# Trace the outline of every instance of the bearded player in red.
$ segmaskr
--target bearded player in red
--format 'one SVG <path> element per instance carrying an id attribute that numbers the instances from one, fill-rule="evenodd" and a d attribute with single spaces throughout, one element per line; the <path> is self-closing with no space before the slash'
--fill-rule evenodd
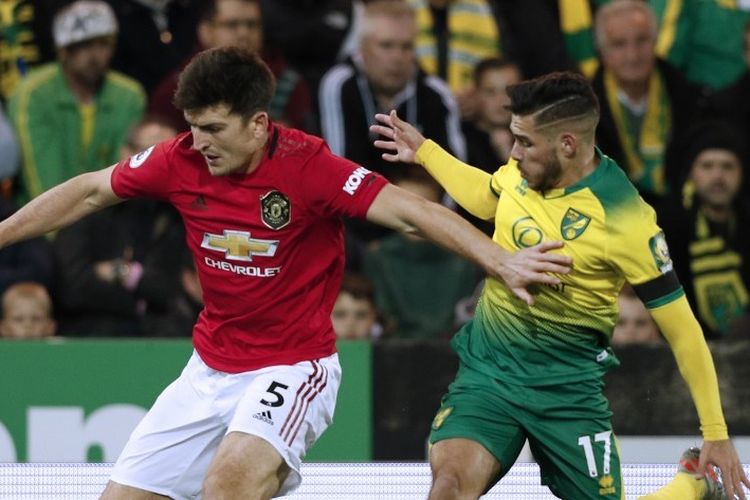
<path id="1" fill-rule="evenodd" d="M 560 280 L 546 273 L 566 273 L 570 259 L 547 252 L 561 243 L 548 243 L 510 255 L 451 211 L 399 189 L 368 169 L 333 155 L 321 139 L 271 123 L 266 110 L 273 92 L 273 76 L 259 58 L 238 48 L 220 48 L 200 53 L 182 73 L 174 99 L 191 126 L 190 132 L 158 144 L 112 167 L 79 176 L 37 197 L 0 225 L 1 246 L 66 226 L 88 214 L 127 198 L 144 197 L 170 202 L 181 213 L 204 294 L 204 306 L 193 332 L 194 352 L 181 376 L 165 389 L 132 434 L 116 464 L 102 498 L 223 498 L 264 499 L 285 494 L 299 486 L 301 458 L 331 422 L 341 375 L 330 316 L 344 268 L 342 216 L 359 217 L 402 231 L 420 234 L 481 265 L 489 275 L 502 279 L 521 299 L 533 301 L 526 287 L 533 283 L 555 284 Z"/>

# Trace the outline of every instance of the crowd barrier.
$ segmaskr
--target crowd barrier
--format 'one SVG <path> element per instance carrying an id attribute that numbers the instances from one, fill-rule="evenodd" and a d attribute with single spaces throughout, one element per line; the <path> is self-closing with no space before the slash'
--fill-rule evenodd
<path id="1" fill-rule="evenodd" d="M 425 499 L 429 488 L 430 478 L 429 466 L 424 463 L 307 463 L 302 466 L 303 483 L 295 493 L 282 498 L 290 500 L 409 500 Z M 0 464 L 0 500 L 82 500 L 97 499 L 107 480 L 112 464 L 21 463 L 15 464 Z M 539 484 L 539 469 L 536 464 L 519 463 L 483 498 L 489 500 L 509 499 L 516 500 L 548 500 L 554 498 L 547 489 Z M 627 500 L 635 500 L 640 496 L 654 491 L 670 481 L 676 470 L 676 464 L 623 464 L 623 474 Z M 746 470 L 750 475 L 750 466 L 745 465 Z"/>

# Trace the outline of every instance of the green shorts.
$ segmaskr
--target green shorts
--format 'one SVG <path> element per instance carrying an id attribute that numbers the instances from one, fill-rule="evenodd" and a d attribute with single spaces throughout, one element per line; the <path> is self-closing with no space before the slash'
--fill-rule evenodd
<path id="1" fill-rule="evenodd" d="M 611 425 L 608 403 L 602 392 L 603 382 L 597 379 L 562 385 L 535 387 L 516 386 L 490 378 L 462 364 L 455 380 L 451 385 L 432 424 L 430 443 L 452 438 L 465 438 L 479 443 L 495 456 L 502 468 L 498 480 L 510 469 L 528 439 L 531 450 L 540 467 L 542 481 L 557 497 L 570 500 L 597 499 L 624 499 L 618 444 Z"/>

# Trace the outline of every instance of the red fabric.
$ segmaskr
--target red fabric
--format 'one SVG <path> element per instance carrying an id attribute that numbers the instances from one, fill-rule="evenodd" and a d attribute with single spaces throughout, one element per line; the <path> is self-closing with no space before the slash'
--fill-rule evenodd
<path id="1" fill-rule="evenodd" d="M 201 155 L 192 149 L 192 135 L 185 133 L 117 165 L 112 176 L 112 188 L 119 197 L 151 197 L 171 202 L 182 215 L 187 232 L 187 243 L 193 254 L 203 291 L 205 305 L 193 330 L 193 343 L 203 360 L 214 369 L 233 373 L 327 356 L 335 352 L 335 337 L 330 320 L 330 314 L 340 285 L 344 264 L 342 216 L 363 217 L 378 193 L 386 184 L 385 179 L 349 161 L 333 155 L 321 139 L 295 130 L 272 125 L 264 159 L 253 173 L 220 177 L 211 177 Z M 289 202 L 289 223 L 274 230 L 262 218 L 262 198 L 276 191 Z M 240 238 L 259 240 L 262 250 L 256 249 L 247 261 L 247 253 L 217 249 L 226 238 L 226 231 L 242 232 Z M 271 217 L 272 225 L 280 225 L 286 219 L 277 210 Z M 278 244 L 273 255 L 258 255 L 273 243 Z"/>

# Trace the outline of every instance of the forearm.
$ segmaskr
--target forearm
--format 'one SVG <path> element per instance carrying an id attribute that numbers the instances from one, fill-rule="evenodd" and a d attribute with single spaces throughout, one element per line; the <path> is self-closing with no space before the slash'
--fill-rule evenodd
<path id="1" fill-rule="evenodd" d="M 424 167 L 458 204 L 475 216 L 485 220 L 492 220 L 495 216 L 498 199 L 490 189 L 491 175 L 479 169 L 466 164 L 458 160 L 432 141 L 426 140 L 419 148 L 416 153 L 416 161 Z"/>
<path id="2" fill-rule="evenodd" d="M 397 230 L 401 232 L 419 235 L 477 264 L 495 277 L 501 277 L 493 270 L 502 267 L 508 253 L 494 243 L 483 233 L 449 209 L 392 186 L 387 186 L 376 199 L 368 212 L 368 220 Z"/>
<path id="3" fill-rule="evenodd" d="M 651 314 L 669 343 L 677 362 L 681 374 L 686 381 L 697 410 L 704 439 L 713 441 L 729 438 L 721 406 L 717 377 L 712 358 L 701 329 L 684 296 L 665 306 L 652 310 Z"/>
<path id="4" fill-rule="evenodd" d="M 87 215 L 119 201 L 109 187 L 109 178 L 112 167 L 104 170 L 80 175 L 61 184 L 43 193 L 26 204 L 10 217 L 0 223 L 0 247 L 4 247 L 13 243 L 42 235 L 69 225 Z"/>

